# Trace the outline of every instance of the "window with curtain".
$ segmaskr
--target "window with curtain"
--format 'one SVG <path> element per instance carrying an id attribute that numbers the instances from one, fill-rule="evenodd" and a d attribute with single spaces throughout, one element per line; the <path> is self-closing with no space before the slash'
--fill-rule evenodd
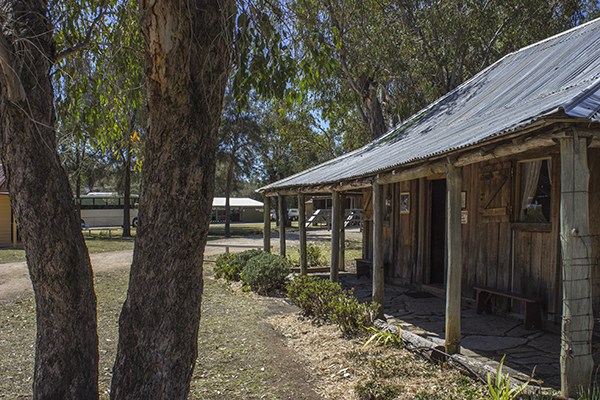
<path id="1" fill-rule="evenodd" d="M 520 192 L 519 213 L 518 219 L 520 222 L 537 223 L 550 222 L 551 200 L 551 169 L 552 167 L 550 159 L 544 159 L 520 163 Z"/>

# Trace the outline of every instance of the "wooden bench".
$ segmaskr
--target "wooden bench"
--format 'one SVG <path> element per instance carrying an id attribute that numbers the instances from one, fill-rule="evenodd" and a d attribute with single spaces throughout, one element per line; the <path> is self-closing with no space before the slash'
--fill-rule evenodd
<path id="1" fill-rule="evenodd" d="M 488 315 L 492 313 L 492 308 L 491 297 L 494 295 L 513 299 L 521 301 L 524 305 L 524 323 L 526 329 L 530 329 L 535 326 L 536 328 L 541 329 L 542 325 L 541 307 L 543 303 L 543 300 L 524 295 L 490 287 L 473 287 L 477 291 L 476 300 L 476 310 L 477 314 L 481 314 L 485 311 Z"/>

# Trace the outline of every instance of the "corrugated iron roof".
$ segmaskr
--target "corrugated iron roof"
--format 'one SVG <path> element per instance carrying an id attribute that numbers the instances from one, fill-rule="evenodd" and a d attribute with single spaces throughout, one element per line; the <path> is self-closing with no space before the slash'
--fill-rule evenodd
<path id="1" fill-rule="evenodd" d="M 476 144 L 491 138 L 518 130 L 541 118 L 563 111 L 570 116 L 587 118 L 592 121 L 600 121 L 600 18 L 509 54 L 376 140 L 357 150 L 259 189 L 264 190 L 335 182 L 373 174 Z"/>
<path id="2" fill-rule="evenodd" d="M 250 198 L 230 198 L 230 207 L 263 207 L 263 203 Z M 212 205 L 214 207 L 225 207 L 226 199 L 225 197 L 214 197 Z"/>

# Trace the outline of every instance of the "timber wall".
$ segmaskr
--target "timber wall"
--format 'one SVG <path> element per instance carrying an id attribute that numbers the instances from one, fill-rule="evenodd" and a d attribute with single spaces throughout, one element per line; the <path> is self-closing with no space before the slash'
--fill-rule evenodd
<path id="1" fill-rule="evenodd" d="M 562 298 L 560 268 L 560 157 L 557 146 L 543 151 L 530 152 L 515 158 L 504 158 L 470 165 L 463 167 L 463 190 L 465 198 L 466 223 L 462 224 L 463 261 L 462 294 L 465 298 L 475 299 L 474 286 L 489 286 L 542 298 L 545 302 L 544 310 L 548 320 L 559 323 L 562 311 Z M 383 196 L 386 203 L 384 226 L 384 262 L 391 264 L 386 270 L 386 281 L 400 284 L 429 284 L 431 280 L 430 272 L 431 256 L 431 179 L 420 179 L 385 185 Z M 519 181 L 519 162 L 551 157 L 551 194 L 550 223 L 526 223 L 516 222 Z M 588 162 L 590 169 L 590 229 L 592 236 L 592 245 L 594 309 L 600 310 L 600 149 L 588 149 Z M 364 198 L 365 223 L 363 257 L 372 258 L 371 201 L 371 192 L 366 189 Z M 521 312 L 519 301 L 511 304 L 507 299 L 499 299 L 496 305 L 517 312 Z M 400 213 L 401 193 L 410 193 L 409 213 Z M 444 175 L 431 178 L 444 179 Z"/>

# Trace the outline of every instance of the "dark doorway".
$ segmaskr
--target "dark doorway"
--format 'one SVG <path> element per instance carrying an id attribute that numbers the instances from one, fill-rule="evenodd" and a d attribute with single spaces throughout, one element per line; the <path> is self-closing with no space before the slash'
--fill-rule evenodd
<path id="1" fill-rule="evenodd" d="M 444 284 L 445 267 L 446 225 L 446 179 L 431 180 L 431 247 L 430 270 L 430 284 Z"/>

